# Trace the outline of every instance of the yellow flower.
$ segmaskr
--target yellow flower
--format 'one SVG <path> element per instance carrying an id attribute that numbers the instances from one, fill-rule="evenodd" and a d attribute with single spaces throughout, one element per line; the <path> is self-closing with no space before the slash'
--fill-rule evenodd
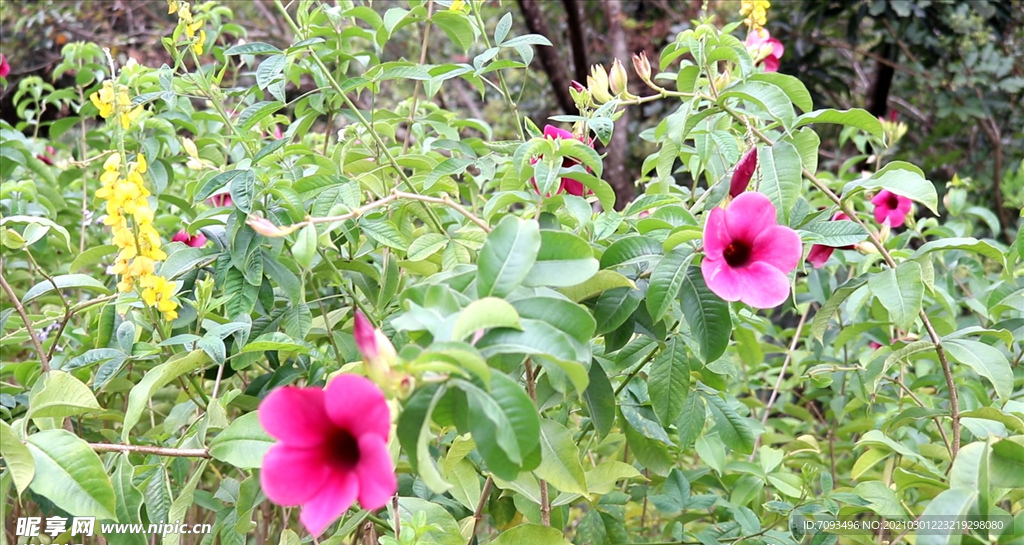
<path id="1" fill-rule="evenodd" d="M 450 11 L 461 11 L 464 9 L 465 1 L 463 0 L 453 0 L 449 8 Z"/>
<path id="2" fill-rule="evenodd" d="M 114 112 L 114 103 L 115 95 L 113 87 L 113 82 L 108 80 L 104 82 L 103 87 L 98 91 L 91 94 L 90 97 L 91 102 L 97 107 L 102 118 L 109 118 Z"/>
<path id="3" fill-rule="evenodd" d="M 193 23 L 193 17 L 188 2 L 183 2 L 177 12 L 179 19 L 187 23 Z"/>
<path id="4" fill-rule="evenodd" d="M 156 307 L 163 315 L 165 320 L 170 321 L 177 317 L 177 303 L 171 299 L 177 287 L 162 276 L 150 275 L 143 278 L 142 283 L 144 287 L 142 294 L 143 301 L 150 307 Z"/>
<path id="5" fill-rule="evenodd" d="M 740 14 L 747 16 L 745 22 L 751 30 L 757 30 L 764 26 L 767 22 L 767 10 L 771 5 L 769 0 L 742 0 Z"/>
<path id="6" fill-rule="evenodd" d="M 178 11 L 179 7 L 179 4 L 177 0 L 168 0 L 168 14 L 173 14 Z"/>
<path id="7" fill-rule="evenodd" d="M 199 30 L 199 36 L 195 43 L 193 43 L 192 48 L 196 55 L 202 55 L 204 50 L 204 46 L 206 41 L 206 34 L 205 30 Z"/>

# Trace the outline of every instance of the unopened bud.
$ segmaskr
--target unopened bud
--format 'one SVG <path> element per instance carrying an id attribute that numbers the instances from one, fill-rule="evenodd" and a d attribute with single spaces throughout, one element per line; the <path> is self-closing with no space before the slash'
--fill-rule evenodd
<path id="1" fill-rule="evenodd" d="M 609 76 L 609 82 L 611 93 L 615 96 L 620 95 L 627 90 L 628 82 L 628 75 L 622 63 L 618 59 L 614 59 L 612 67 Z"/>
<path id="2" fill-rule="evenodd" d="M 745 192 L 757 166 L 757 149 L 754 145 L 744 154 L 738 163 L 733 173 L 730 185 L 730 196 L 734 198 Z"/>
<path id="3" fill-rule="evenodd" d="M 602 104 L 611 100 L 612 96 L 609 92 L 609 80 L 607 72 L 602 65 L 594 65 L 588 78 L 588 87 L 592 96 L 597 102 Z"/>
<path id="4" fill-rule="evenodd" d="M 587 90 L 587 88 L 581 83 L 575 80 L 571 80 L 571 87 L 578 92 L 582 92 Z"/>
<path id="5" fill-rule="evenodd" d="M 268 219 L 256 216 L 251 216 L 246 223 L 250 227 L 256 232 L 264 236 L 272 238 L 278 238 L 286 236 L 297 230 L 298 226 L 294 225 L 284 228 L 277 226 Z"/>
<path id="6" fill-rule="evenodd" d="M 354 336 L 357 347 L 364 359 L 364 368 L 368 377 L 379 385 L 384 386 L 390 381 L 391 364 L 398 358 L 393 346 L 381 330 L 373 327 L 361 311 L 356 310 L 355 317 Z"/>
<path id="7" fill-rule="evenodd" d="M 645 51 L 643 51 L 639 54 L 634 54 L 632 58 L 634 70 L 643 82 L 650 84 L 651 82 L 652 68 Z"/>

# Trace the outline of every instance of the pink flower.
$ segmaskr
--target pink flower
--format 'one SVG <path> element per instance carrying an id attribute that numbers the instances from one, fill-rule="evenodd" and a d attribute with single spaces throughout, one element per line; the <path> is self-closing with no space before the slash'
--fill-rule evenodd
<path id="1" fill-rule="evenodd" d="M 354 337 L 358 348 L 364 359 L 364 366 L 368 376 L 378 384 L 384 384 L 387 380 L 391 365 L 397 357 L 395 350 L 392 344 L 380 329 L 375 328 L 358 308 L 355 313 Z"/>
<path id="2" fill-rule="evenodd" d="M 326 388 L 288 386 L 274 390 L 262 402 L 258 411 L 260 422 L 268 434 L 279 440 L 265 455 L 260 475 L 263 491 L 272 502 L 285 506 L 301 505 L 300 521 L 314 537 L 319 535 L 358 499 L 362 508 L 372 510 L 384 507 L 397 488 L 394 466 L 387 446 L 391 426 L 389 409 L 382 392 L 367 378 L 343 373 L 331 381 Z"/>
<path id="3" fill-rule="evenodd" d="M 37 154 L 35 157 L 44 163 L 52 166 L 54 163 L 53 159 L 56 152 L 55 148 L 52 146 L 46 146 L 44 153 Z"/>
<path id="4" fill-rule="evenodd" d="M 870 341 L 869 343 L 869 347 L 873 350 L 877 350 L 883 346 L 879 343 L 874 341 Z"/>
<path id="5" fill-rule="evenodd" d="M 779 60 L 784 53 L 785 48 L 781 41 L 771 37 L 767 29 L 762 29 L 750 33 L 746 39 L 745 44 L 756 64 L 763 65 L 765 72 L 774 72 L 778 71 L 779 65 Z"/>
<path id="6" fill-rule="evenodd" d="M 734 198 L 746 191 L 757 165 L 757 151 L 756 146 L 750 148 L 741 158 L 734 170 L 730 185 L 730 196 Z"/>
<path id="7" fill-rule="evenodd" d="M 911 211 L 912 202 L 911 200 L 886 190 L 881 190 L 871 201 L 874 205 L 874 218 L 877 223 L 882 224 L 888 221 L 889 225 L 895 227 L 903 224 L 907 214 Z"/>
<path id="8" fill-rule="evenodd" d="M 0 54 L 0 77 L 5 78 L 9 75 L 10 71 L 10 66 L 7 61 L 5 55 Z"/>
<path id="9" fill-rule="evenodd" d="M 565 192 L 572 195 L 581 196 L 589 192 L 581 182 L 563 176 L 557 193 Z M 569 131 L 550 125 L 546 125 L 543 132 L 545 137 L 553 140 L 562 139 L 575 139 L 575 136 Z M 563 167 L 568 167 L 578 163 L 570 158 L 564 158 L 563 163 Z M 539 194 L 540 190 L 535 179 L 531 179 L 534 188 Z M 533 159 L 530 164 L 535 164 L 538 159 Z"/>
<path id="10" fill-rule="evenodd" d="M 807 257 L 807 261 L 811 263 L 814 268 L 821 268 L 828 260 L 836 248 L 822 245 L 813 245 Z M 838 212 L 833 216 L 832 221 L 843 220 L 849 220 L 848 216 L 842 212 Z M 854 246 L 846 246 L 839 249 L 854 249 Z"/>
<path id="11" fill-rule="evenodd" d="M 221 193 L 209 197 L 206 201 L 211 205 L 217 207 L 222 207 L 231 206 L 233 203 L 230 193 Z"/>
<path id="12" fill-rule="evenodd" d="M 201 232 L 194 235 L 190 235 L 186 230 L 182 229 L 172 237 L 172 241 L 177 242 L 181 242 L 191 247 L 196 248 L 204 246 L 208 240 Z"/>
<path id="13" fill-rule="evenodd" d="M 776 224 L 776 209 L 765 195 L 757 192 L 746 192 L 736 198 L 727 209 L 715 208 L 708 217 L 703 238 L 705 256 L 701 267 L 704 279 L 711 291 L 727 301 L 741 301 L 755 308 L 771 308 L 782 304 L 789 295 L 789 281 L 787 274 L 796 267 L 802 255 L 801 239 L 793 229 Z"/>

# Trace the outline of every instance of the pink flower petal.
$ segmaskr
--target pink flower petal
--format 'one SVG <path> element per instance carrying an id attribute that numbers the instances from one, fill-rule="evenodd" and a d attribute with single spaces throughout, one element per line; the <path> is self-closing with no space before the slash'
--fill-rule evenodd
<path id="1" fill-rule="evenodd" d="M 871 202 L 877 206 L 884 206 L 888 209 L 887 203 L 890 195 L 890 192 L 886 190 L 882 190 L 871 199 Z"/>
<path id="2" fill-rule="evenodd" d="M 347 374 L 343 374 L 334 378 L 327 386 L 325 392 L 326 408 L 327 414 L 335 426 L 347 430 L 358 439 L 367 434 L 374 434 L 387 442 L 390 430 L 390 412 L 382 392 L 373 382 L 362 376 Z"/>
<path id="3" fill-rule="evenodd" d="M 286 506 L 299 505 L 307 501 L 317 494 L 330 474 L 328 463 L 321 448 L 298 448 L 289 446 L 283 443 L 278 443 L 271 448 L 264 457 L 260 475 L 261 485 L 268 498 L 276 504 Z"/>
<path id="4" fill-rule="evenodd" d="M 300 520 L 313 537 L 318 536 L 332 523 L 351 507 L 357 495 L 358 489 L 356 474 L 347 472 L 343 473 L 337 472 L 330 475 L 323 485 L 318 494 L 304 504 L 300 516 Z"/>
<path id="5" fill-rule="evenodd" d="M 789 280 L 786 274 L 766 263 L 757 262 L 737 271 L 742 286 L 742 296 L 740 300 L 751 307 L 763 309 L 774 308 L 784 303 L 789 296 L 790 287 Z"/>
<path id="6" fill-rule="evenodd" d="M 552 125 L 546 125 L 544 128 L 543 133 L 546 138 L 557 139 L 573 139 L 574 137 L 572 132 Z"/>
<path id="7" fill-rule="evenodd" d="M 766 263 L 786 273 L 794 269 L 798 264 L 802 255 L 802 244 L 798 234 L 788 227 L 775 225 L 764 229 L 757 237 L 752 245 L 750 257 L 750 262 L 757 262 Z"/>
<path id="8" fill-rule="evenodd" d="M 768 56 L 761 62 L 761 66 L 763 66 L 765 72 L 777 72 L 780 66 L 780 62 L 779 59 L 773 56 Z"/>
<path id="9" fill-rule="evenodd" d="M 704 251 L 707 259 L 721 259 L 724 249 L 728 246 L 731 241 L 726 225 L 726 211 L 716 207 L 710 213 L 706 222 L 703 240 Z"/>
<path id="10" fill-rule="evenodd" d="M 583 196 L 586 189 L 582 182 L 569 178 L 562 178 L 560 191 L 564 191 L 572 195 L 579 196 Z"/>
<path id="11" fill-rule="evenodd" d="M 363 356 L 365 360 L 372 360 L 377 358 L 378 352 L 374 327 L 360 310 L 355 310 L 354 327 L 354 337 L 358 349 Z"/>
<path id="12" fill-rule="evenodd" d="M 359 441 L 360 459 L 355 469 L 359 483 L 359 502 L 362 508 L 372 510 L 378 509 L 385 506 L 397 490 L 397 481 L 394 471 L 394 466 L 385 441 L 378 436 L 373 434 L 360 436 Z"/>
<path id="13" fill-rule="evenodd" d="M 821 268 L 828 260 L 834 252 L 834 248 L 821 245 L 813 245 L 807 257 L 807 261 L 816 269 Z"/>
<path id="14" fill-rule="evenodd" d="M 196 248 L 202 247 L 206 244 L 207 240 L 206 236 L 201 233 L 198 233 L 190 237 L 186 244 L 191 247 Z"/>
<path id="15" fill-rule="evenodd" d="M 724 259 L 711 259 L 705 258 L 701 265 L 702 275 L 709 289 L 725 301 L 739 301 L 742 295 L 741 292 L 742 286 L 740 280 L 733 269 L 726 263 Z"/>
<path id="16" fill-rule="evenodd" d="M 777 62 L 783 55 L 785 51 L 784 44 L 780 40 L 773 38 L 769 38 L 766 42 L 772 46 L 772 51 L 771 55 Z"/>
<path id="17" fill-rule="evenodd" d="M 728 233 L 732 239 L 751 244 L 763 230 L 776 224 L 776 209 L 767 196 L 758 192 L 746 192 L 735 199 L 726 210 L 726 224 Z"/>
<path id="18" fill-rule="evenodd" d="M 173 242 L 177 242 L 188 243 L 190 236 L 186 230 L 182 229 L 175 234 L 171 239 Z"/>
<path id="19" fill-rule="evenodd" d="M 287 386 L 272 391 L 259 406 L 259 421 L 268 434 L 290 445 L 302 447 L 309 447 L 321 444 L 334 431 L 324 406 L 325 400 L 324 391 L 318 387 L 303 388 Z"/>

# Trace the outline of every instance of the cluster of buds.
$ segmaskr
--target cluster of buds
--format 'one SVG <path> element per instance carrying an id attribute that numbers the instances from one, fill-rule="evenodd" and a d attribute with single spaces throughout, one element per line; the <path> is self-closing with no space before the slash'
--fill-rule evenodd
<path id="1" fill-rule="evenodd" d="M 898 121 L 898 114 L 897 110 L 890 110 L 888 118 L 879 117 L 879 121 L 881 122 L 887 145 L 891 147 L 897 143 L 908 131 L 908 127 L 905 123 Z"/>
<path id="2" fill-rule="evenodd" d="M 176 0 L 168 0 L 168 14 L 177 14 L 179 21 L 179 25 L 183 25 L 183 29 L 188 39 L 192 41 L 191 48 L 196 55 L 200 55 L 203 53 L 207 36 L 205 30 L 202 30 L 203 22 L 201 18 L 195 18 L 191 12 L 189 3 Z"/>
<path id="3" fill-rule="evenodd" d="M 628 92 L 628 75 L 624 66 L 619 60 L 615 59 L 609 72 L 601 65 L 592 65 L 591 73 L 587 78 L 587 90 L 591 98 L 598 104 L 604 104 L 615 98 L 633 99 L 637 97 Z"/>

